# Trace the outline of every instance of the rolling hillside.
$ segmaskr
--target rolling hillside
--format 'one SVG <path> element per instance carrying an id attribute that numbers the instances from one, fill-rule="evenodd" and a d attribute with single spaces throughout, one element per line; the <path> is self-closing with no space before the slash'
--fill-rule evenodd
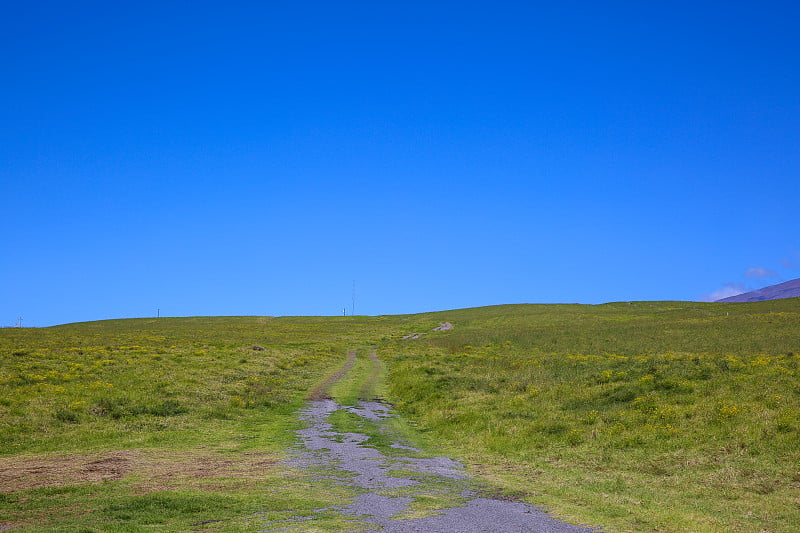
<path id="1" fill-rule="evenodd" d="M 800 518 L 800 298 L 755 303 L 629 302 L 598 305 L 510 305 L 401 316 L 367 317 L 209 317 L 114 320 L 40 328 L 0 328 L 0 528 L 16 531 L 137 531 L 152 530 L 259 531 L 265 519 L 304 515 L 356 497 L 349 488 L 302 473 L 287 463 L 305 398 L 341 368 L 351 350 L 374 350 L 386 371 L 364 379 L 402 414 L 419 446 L 460 459 L 497 494 L 543 506 L 574 523 L 602 525 L 607 531 L 794 531 Z M 353 531 L 352 520 L 331 510 L 313 524 L 321 531 Z M 444 321 L 453 328 L 434 331 Z"/>
<path id="2" fill-rule="evenodd" d="M 793 280 L 737 295 L 729 297 L 719 300 L 719 302 L 726 302 L 730 303 L 739 302 L 751 302 L 780 299 L 800 297 L 800 278 Z"/>

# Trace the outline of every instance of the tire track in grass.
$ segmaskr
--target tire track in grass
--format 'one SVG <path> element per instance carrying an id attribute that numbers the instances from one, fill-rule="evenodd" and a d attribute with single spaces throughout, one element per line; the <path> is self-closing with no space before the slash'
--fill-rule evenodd
<path id="1" fill-rule="evenodd" d="M 373 348 L 369 354 L 369 358 L 371 362 L 369 374 L 361 386 L 359 394 L 359 400 L 364 401 L 380 400 L 378 393 L 378 386 L 383 374 L 383 364 L 377 356 L 375 347 Z"/>
<path id="2" fill-rule="evenodd" d="M 402 422 L 390 406 L 374 398 L 384 371 L 374 349 L 369 353 L 370 371 L 361 383 L 354 383 L 361 399 L 353 406 L 342 405 L 328 396 L 330 388 L 350 371 L 356 362 L 356 352 L 350 352 L 348 360 L 339 371 L 325 380 L 309 394 L 309 403 L 298 415 L 307 427 L 297 431 L 299 443 L 290 464 L 305 470 L 320 483 L 337 483 L 352 489 L 356 494 L 352 501 L 316 511 L 313 516 L 293 517 L 264 524 L 266 532 L 295 532 L 320 530 L 314 526 L 316 519 L 334 513 L 351 520 L 343 531 L 359 531 L 373 533 L 485 533 L 535 532 L 544 533 L 584 533 L 600 531 L 595 528 L 567 524 L 526 503 L 489 497 L 479 482 L 470 477 L 462 464 L 450 458 L 427 453 L 402 437 L 396 429 Z"/>
<path id="3" fill-rule="evenodd" d="M 324 379 L 312 389 L 307 396 L 306 399 L 311 402 L 324 400 L 325 399 L 330 399 L 330 388 L 346 375 L 352 368 L 356 359 L 356 351 L 353 350 L 348 353 L 348 358 L 339 370 L 338 370 Z"/>

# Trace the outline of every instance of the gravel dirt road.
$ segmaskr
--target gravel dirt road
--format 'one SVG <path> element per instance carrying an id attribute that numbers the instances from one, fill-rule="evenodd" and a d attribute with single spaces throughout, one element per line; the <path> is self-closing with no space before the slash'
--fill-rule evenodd
<path id="1" fill-rule="evenodd" d="M 343 406 L 332 399 L 312 398 L 299 416 L 306 426 L 297 432 L 299 442 L 291 463 L 322 479 L 346 485 L 356 490 L 355 500 L 332 508 L 318 509 L 318 513 L 336 512 L 353 520 L 353 531 L 365 531 L 371 533 L 513 533 L 531 532 L 546 533 L 584 533 L 601 531 L 596 528 L 567 524 L 526 503 L 493 498 L 487 495 L 480 482 L 470 477 L 462 464 L 450 458 L 427 454 L 392 433 L 389 422 L 397 415 L 389 405 L 376 401 L 360 401 L 356 406 Z M 291 518 L 267 525 L 263 531 L 308 531 L 314 517 Z M 338 432 L 332 423 L 332 415 L 349 417 L 350 423 L 361 420 L 366 431 Z"/>

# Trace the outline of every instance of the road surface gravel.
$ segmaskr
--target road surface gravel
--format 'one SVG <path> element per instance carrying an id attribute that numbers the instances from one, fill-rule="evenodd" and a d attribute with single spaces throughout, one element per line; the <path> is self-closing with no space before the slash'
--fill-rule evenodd
<path id="1" fill-rule="evenodd" d="M 359 493 L 353 502 L 320 511 L 335 511 L 364 524 L 357 530 L 373 533 L 519 533 L 526 532 L 549 533 L 579 533 L 598 532 L 597 528 L 567 524 L 526 503 L 486 497 L 479 484 L 468 476 L 462 464 L 447 457 L 432 457 L 398 439 L 383 451 L 369 444 L 368 434 L 336 432 L 328 417 L 338 410 L 346 410 L 379 425 L 396 415 L 388 405 L 378 402 L 361 402 L 356 406 L 343 406 L 329 399 L 311 401 L 300 414 L 307 427 L 298 431 L 300 444 L 292 461 L 294 465 L 307 469 L 320 479 L 329 479 L 355 488 Z M 271 523 L 265 531 L 302 531 L 302 522 L 285 520 L 278 523 Z M 416 501 L 429 503 L 421 507 L 413 505 Z"/>

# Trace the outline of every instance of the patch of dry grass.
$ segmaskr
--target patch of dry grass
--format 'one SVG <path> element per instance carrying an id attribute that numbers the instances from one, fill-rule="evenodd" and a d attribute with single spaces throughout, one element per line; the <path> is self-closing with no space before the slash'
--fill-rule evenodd
<path id="1" fill-rule="evenodd" d="M 224 454 L 198 450 L 183 451 L 150 449 L 130 449 L 90 454 L 55 454 L 7 457 L 0 458 L 0 491 L 5 493 L 43 487 L 63 487 L 119 480 L 125 478 L 133 479 L 137 492 L 143 493 L 181 488 L 204 490 L 230 489 L 251 481 L 258 480 L 274 470 L 278 457 L 271 453 L 249 452 L 238 454 Z"/>

